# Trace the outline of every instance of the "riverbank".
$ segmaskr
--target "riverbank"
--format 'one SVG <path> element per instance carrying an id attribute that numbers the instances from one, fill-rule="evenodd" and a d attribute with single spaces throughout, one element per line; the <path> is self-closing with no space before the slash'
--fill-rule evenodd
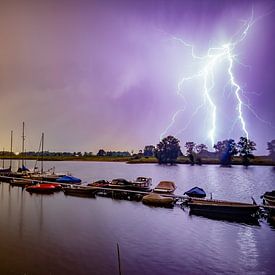
<path id="1" fill-rule="evenodd" d="M 98 156 L 44 156 L 43 160 L 46 161 L 84 161 L 107 162 L 125 162 L 131 164 L 140 164 L 155 163 L 159 163 L 155 157 L 139 157 L 135 156 L 123 157 Z M 255 156 L 255 158 L 251 160 L 251 165 L 258 165 L 275 166 L 275 162 L 268 156 Z M 213 158 L 202 158 L 201 160 L 202 164 L 212 164 L 219 165 L 220 163 L 219 159 Z M 177 164 L 190 164 L 188 157 L 182 156 L 177 159 Z M 242 165 L 242 159 L 239 157 L 234 157 L 232 161 L 232 165 Z M 26 156 L 24 159 L 29 160 L 37 160 L 37 157 Z M 17 160 L 21 160 L 21 157 L 17 156 L 13 156 L 12 159 Z M 11 158 L 5 157 L 0 159 L 8 160 Z"/>

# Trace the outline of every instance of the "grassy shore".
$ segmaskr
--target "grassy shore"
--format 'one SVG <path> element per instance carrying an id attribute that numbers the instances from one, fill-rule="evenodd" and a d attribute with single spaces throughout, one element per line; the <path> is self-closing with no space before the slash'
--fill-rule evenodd
<path id="1" fill-rule="evenodd" d="M 154 157 L 132 157 L 134 156 L 126 157 L 121 157 L 99 156 L 90 156 L 86 157 L 82 156 L 44 156 L 44 161 L 92 161 L 101 162 L 99 161 L 108 162 L 126 162 L 130 164 L 137 164 L 156 163 L 159 161 Z M 260 165 L 275 166 L 275 162 L 271 158 L 267 156 L 255 156 L 255 158 L 251 160 L 251 165 Z M 209 158 L 202 158 L 202 164 L 214 164 L 219 165 L 220 163 L 219 159 Z M 184 156 L 177 158 L 177 164 L 190 164 L 189 159 Z M 234 157 L 232 161 L 232 165 L 242 165 L 242 161 L 240 157 Z M 25 157 L 25 159 L 32 160 L 37 160 L 37 157 Z M 20 160 L 22 158 L 18 156 L 13 156 L 12 159 L 16 159 Z M 4 155 L 4 159 L 10 159 L 9 157 L 5 156 Z"/>

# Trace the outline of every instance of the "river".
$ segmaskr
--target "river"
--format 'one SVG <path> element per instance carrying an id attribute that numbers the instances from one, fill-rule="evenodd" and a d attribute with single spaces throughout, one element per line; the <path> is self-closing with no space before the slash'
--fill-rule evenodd
<path id="1" fill-rule="evenodd" d="M 7 183 L 0 183 L 0 274 L 118 274 L 117 243 L 119 243 L 122 274 L 275 274 L 274 258 L 275 252 L 275 228 L 262 217 L 257 225 L 212 219 L 189 214 L 189 209 L 176 206 L 172 209 L 150 207 L 138 202 L 99 197 L 93 198 L 83 198 L 66 196 L 61 192 L 50 195 L 32 195 L 18 187 L 12 187 Z M 241 166 L 235 166 L 231 168 L 224 168 L 214 165 L 192 166 L 187 165 L 165 166 L 154 164 L 130 164 L 110 162 L 75 162 L 44 162 L 45 169 L 56 166 L 56 171 L 69 171 L 75 176 L 81 178 L 84 184 L 101 179 L 111 179 L 121 177 L 131 180 L 139 176 L 152 177 L 154 186 L 161 180 L 170 180 L 175 182 L 177 186 L 175 193 L 180 194 L 195 186 L 202 187 L 208 194 L 212 193 L 213 198 L 247 202 L 251 202 L 251 196 L 261 204 L 260 194 L 275 189 L 275 172 L 272 167 L 252 166 L 247 169 Z M 34 163 L 28 162 L 29 167 Z"/>

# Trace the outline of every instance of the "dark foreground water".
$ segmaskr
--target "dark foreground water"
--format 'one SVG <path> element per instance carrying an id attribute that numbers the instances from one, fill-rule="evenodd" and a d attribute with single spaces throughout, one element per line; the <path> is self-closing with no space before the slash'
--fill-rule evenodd
<path id="1" fill-rule="evenodd" d="M 148 207 L 139 202 L 126 201 L 100 197 L 94 198 L 82 198 L 66 196 L 61 192 L 53 195 L 32 195 L 18 187 L 11 188 L 8 183 L 0 183 L 0 274 L 118 274 L 118 266 L 116 248 L 118 242 L 120 247 L 122 274 L 275 274 L 275 230 L 265 219 L 261 219 L 258 224 L 250 224 L 210 219 L 189 214 L 189 208 L 182 209 L 178 206 L 171 209 Z M 252 195 L 258 203 L 262 202 L 259 196 L 268 190 L 275 189 L 275 171 L 270 167 L 250 167 L 246 169 L 240 166 L 229 169 L 216 166 L 191 167 L 186 165 L 180 165 L 172 167 L 159 166 L 154 164 L 138 165 L 129 165 L 121 163 L 67 162 L 45 163 L 48 167 L 55 165 L 57 170 L 71 172 L 87 183 L 99 179 L 110 179 L 118 177 L 133 179 L 139 176 L 152 176 L 154 186 L 161 180 L 174 180 L 178 187 L 176 193 L 180 194 L 196 185 L 204 188 L 208 194 L 212 192 L 214 198 L 250 202 Z"/>

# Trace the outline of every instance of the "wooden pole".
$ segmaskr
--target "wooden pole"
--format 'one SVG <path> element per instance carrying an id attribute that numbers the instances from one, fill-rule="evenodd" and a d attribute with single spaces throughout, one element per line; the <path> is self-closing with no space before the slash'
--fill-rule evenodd
<path id="1" fill-rule="evenodd" d="M 120 253 L 119 245 L 117 242 L 117 249 L 118 259 L 119 271 L 119 275 L 122 275 L 121 268 Z"/>
<path id="2" fill-rule="evenodd" d="M 41 151 L 42 151 L 41 166 L 41 173 L 42 175 L 44 171 L 43 170 L 44 153 L 44 133 L 42 133 L 42 138 L 41 143 L 42 141 L 42 146 Z"/>
<path id="3" fill-rule="evenodd" d="M 24 165 L 24 153 L 25 147 L 24 149 L 25 134 L 25 124 L 23 121 L 23 125 L 22 138 L 22 169 Z"/>
<path id="4" fill-rule="evenodd" d="M 3 147 L 2 156 L 2 167 L 4 170 L 4 149 Z"/>
<path id="5" fill-rule="evenodd" d="M 13 132 L 11 129 L 11 138 L 10 153 L 10 168 L 12 168 L 12 158 L 13 144 Z"/>

